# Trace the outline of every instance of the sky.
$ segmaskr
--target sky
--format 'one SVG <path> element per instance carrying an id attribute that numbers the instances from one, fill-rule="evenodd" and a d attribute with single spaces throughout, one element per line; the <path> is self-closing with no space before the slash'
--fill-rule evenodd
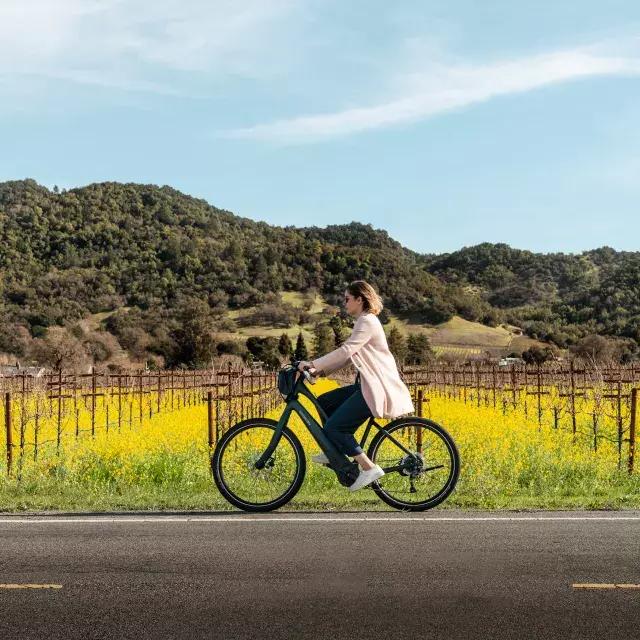
<path id="1" fill-rule="evenodd" d="M 530 251 L 575 253 L 605 245 L 620 250 L 640 250 L 640 4 L 635 0 L 410 1 L 357 0 L 0 0 L 0 181 L 31 178 L 48 187 L 72 188 L 103 181 L 166 184 L 244 217 L 286 227 L 368 222 L 416 252 L 443 253 L 484 242 L 501 242 Z"/>

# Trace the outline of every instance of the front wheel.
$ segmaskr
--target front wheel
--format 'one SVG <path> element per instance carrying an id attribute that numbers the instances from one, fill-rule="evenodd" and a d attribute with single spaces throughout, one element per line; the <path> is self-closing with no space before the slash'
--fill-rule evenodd
<path id="1" fill-rule="evenodd" d="M 371 485 L 380 499 L 394 508 L 407 511 L 423 511 L 436 506 L 446 499 L 453 490 L 458 479 L 460 464 L 458 451 L 454 441 L 444 428 L 427 418 L 408 417 L 396 420 L 388 424 L 385 428 L 386 433 L 380 430 L 373 439 L 368 450 L 368 457 L 387 472 L 381 479 Z"/>
<path id="2" fill-rule="evenodd" d="M 254 512 L 265 512 L 275 510 L 290 501 L 301 487 L 306 471 L 306 463 L 303 448 L 295 434 L 286 426 L 283 430 L 282 435 L 274 451 L 262 469 L 256 469 L 254 464 L 266 449 L 277 427 L 277 421 L 266 418 L 252 418 L 236 424 L 224 435 L 215 448 L 211 461 L 214 480 L 221 494 L 233 505 L 245 511 Z"/>

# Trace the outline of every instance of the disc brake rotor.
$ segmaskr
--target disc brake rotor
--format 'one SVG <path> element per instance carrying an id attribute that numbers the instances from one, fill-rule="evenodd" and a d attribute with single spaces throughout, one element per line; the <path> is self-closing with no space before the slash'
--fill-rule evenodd
<path id="1" fill-rule="evenodd" d="M 418 477 L 423 472 L 422 470 L 424 466 L 424 456 L 420 453 L 416 452 L 412 455 L 407 454 L 397 463 L 403 467 L 399 473 L 402 475 L 414 478 Z"/>

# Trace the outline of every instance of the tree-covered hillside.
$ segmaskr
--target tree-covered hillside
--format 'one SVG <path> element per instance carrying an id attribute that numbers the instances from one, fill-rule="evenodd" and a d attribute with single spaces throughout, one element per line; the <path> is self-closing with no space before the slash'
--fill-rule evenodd
<path id="1" fill-rule="evenodd" d="M 149 185 L 102 183 L 55 194 L 31 180 L 0 183 L 0 233 L 3 313 L 15 322 L 26 323 L 33 329 L 59 324 L 64 320 L 123 306 L 172 309 L 179 298 L 194 297 L 207 302 L 212 309 L 223 307 L 238 308 L 261 303 L 267 293 L 288 290 L 303 291 L 314 286 L 329 299 L 339 300 L 345 283 L 356 278 L 369 279 L 379 287 L 389 305 L 401 311 L 412 311 L 430 318 L 445 299 L 470 303 L 458 288 L 443 285 L 440 280 L 417 266 L 413 256 L 385 233 L 359 223 L 321 228 L 277 227 L 233 215 L 170 188 Z"/>
<path id="2" fill-rule="evenodd" d="M 640 342 L 640 252 L 619 252 L 607 247 L 591 250 L 578 255 L 561 253 L 541 254 L 511 248 L 505 244 L 484 243 L 448 254 L 422 259 L 427 270 L 445 282 L 474 288 L 483 299 L 500 311 L 505 320 L 522 326 L 530 335 L 552 341 L 561 346 L 567 346 L 586 334 L 593 333 L 631 338 Z"/>
<path id="3" fill-rule="evenodd" d="M 523 326 L 530 335 L 568 346 L 586 334 L 597 332 L 640 339 L 640 254 L 602 248 L 578 255 L 540 254 L 487 243 L 443 255 L 420 255 L 403 247 L 382 231 L 360 223 L 300 228 L 274 226 L 240 217 L 168 187 L 108 182 L 65 191 L 51 191 L 32 180 L 0 182 L 0 351 L 19 354 L 27 340 L 44 336 L 48 330 L 103 312 L 111 312 L 106 325 L 124 348 L 137 353 L 147 350 L 161 354 L 169 364 L 183 361 L 187 357 L 180 340 L 195 317 L 210 332 L 225 328 L 229 310 L 259 306 L 256 317 L 272 317 L 279 292 L 317 290 L 329 304 L 339 305 L 346 283 L 361 278 L 370 281 L 381 294 L 388 309 L 399 315 L 430 324 L 442 323 L 455 315 L 494 326 L 504 321 Z"/>

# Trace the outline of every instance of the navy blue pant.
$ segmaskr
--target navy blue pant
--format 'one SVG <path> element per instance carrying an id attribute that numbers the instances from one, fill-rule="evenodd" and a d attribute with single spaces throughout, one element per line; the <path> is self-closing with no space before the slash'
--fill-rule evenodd
<path id="1" fill-rule="evenodd" d="M 372 414 L 363 397 L 360 384 L 353 384 L 329 391 L 317 397 L 318 402 L 327 414 L 328 418 L 324 426 L 325 433 L 339 451 L 345 455 L 354 456 L 364 452 L 358 444 L 353 434 Z"/>

